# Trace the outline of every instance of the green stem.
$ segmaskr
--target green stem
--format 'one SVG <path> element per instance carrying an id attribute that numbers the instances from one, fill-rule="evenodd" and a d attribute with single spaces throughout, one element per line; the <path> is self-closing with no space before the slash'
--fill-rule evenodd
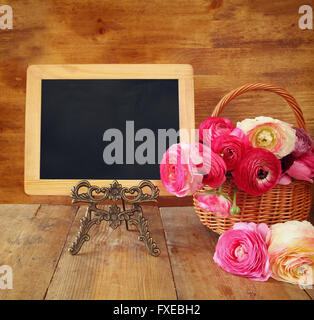
<path id="1" fill-rule="evenodd" d="M 221 193 L 223 185 L 221 185 L 218 190 L 217 192 L 219 197 L 221 194 Z"/>
<path id="2" fill-rule="evenodd" d="M 233 204 L 231 208 L 230 207 L 230 211 L 231 215 L 234 215 L 240 213 L 240 208 L 236 205 L 236 201 L 237 193 L 238 189 L 236 185 L 235 184 L 234 193 L 233 200 Z"/>
<path id="3" fill-rule="evenodd" d="M 235 186 L 234 191 L 233 202 L 233 206 L 236 206 L 236 201 L 237 193 L 238 189 L 236 185 Z"/>

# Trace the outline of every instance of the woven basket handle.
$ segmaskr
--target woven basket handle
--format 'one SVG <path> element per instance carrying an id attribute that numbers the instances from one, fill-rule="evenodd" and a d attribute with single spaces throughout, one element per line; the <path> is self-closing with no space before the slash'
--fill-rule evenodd
<path id="1" fill-rule="evenodd" d="M 277 94 L 284 98 L 291 107 L 296 119 L 298 127 L 302 128 L 306 130 L 305 122 L 302 111 L 295 98 L 284 89 L 278 86 L 272 84 L 260 83 L 254 83 L 250 84 L 246 84 L 230 92 L 222 98 L 216 106 L 211 116 L 218 116 L 223 110 L 226 105 L 232 100 L 238 96 L 244 93 L 249 91 L 260 90 L 269 91 Z"/>

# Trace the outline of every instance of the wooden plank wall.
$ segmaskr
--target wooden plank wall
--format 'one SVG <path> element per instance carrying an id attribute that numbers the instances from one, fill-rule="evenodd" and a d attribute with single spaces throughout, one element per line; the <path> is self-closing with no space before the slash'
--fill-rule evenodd
<path id="1" fill-rule="evenodd" d="M 249 0 L 162 0 L 158 1 L 124 0 L 109 1 L 75 0 L 31 0 L 25 1 L 7 0 L 6 4 L 12 5 L 14 17 L 13 30 L 0 30 L 0 203 L 70 203 L 70 199 L 63 197 L 29 197 L 23 192 L 24 166 L 24 132 L 26 69 L 32 64 L 151 63 L 188 63 L 194 67 L 195 79 L 195 107 L 196 125 L 209 116 L 215 105 L 223 95 L 232 89 L 248 82 L 262 81 L 279 84 L 293 94 L 303 108 L 309 132 L 314 136 L 314 118 L 313 114 L 314 96 L 314 30 L 300 30 L 298 26 L 298 7 L 304 4 L 303 0 L 281 0 L 271 1 Z M 227 108 L 223 115 L 234 121 L 263 114 L 276 117 L 288 121 L 293 121 L 293 116 L 281 98 L 269 93 L 253 93 L 240 97 Z M 181 199 L 163 198 L 160 205 L 183 205 L 192 203 L 190 198 Z M 314 1 L 307 2 L 314 7 Z"/>

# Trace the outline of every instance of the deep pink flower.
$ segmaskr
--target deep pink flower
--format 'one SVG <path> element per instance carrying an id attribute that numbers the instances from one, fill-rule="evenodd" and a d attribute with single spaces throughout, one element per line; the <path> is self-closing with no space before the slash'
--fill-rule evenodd
<path id="1" fill-rule="evenodd" d="M 314 176 L 313 170 L 304 163 L 303 161 L 299 160 L 295 160 L 293 164 L 286 172 L 287 175 L 298 180 L 303 180 L 313 183 L 312 177 Z"/>
<path id="2" fill-rule="evenodd" d="M 250 147 L 252 146 L 251 142 L 250 142 L 248 137 L 244 132 L 244 131 L 239 128 L 235 127 L 237 128 L 234 128 L 230 134 L 230 135 L 235 136 L 241 139 L 243 143 L 244 143 L 246 147 Z"/>
<path id="3" fill-rule="evenodd" d="M 266 149 L 258 148 L 253 148 L 248 150 L 239 165 L 232 173 L 235 182 L 238 187 L 248 193 L 252 195 L 260 195 L 266 192 L 275 186 L 278 182 L 280 178 L 281 174 L 281 163 L 274 154 Z"/>
<path id="4" fill-rule="evenodd" d="M 219 155 L 212 151 L 211 153 L 210 164 L 210 169 L 208 173 L 209 174 L 204 175 L 203 182 L 203 183 L 208 185 L 213 188 L 217 188 L 219 187 L 225 182 L 227 169 L 226 165 L 224 161 Z"/>
<path id="5" fill-rule="evenodd" d="M 216 117 L 210 117 L 201 123 L 199 130 L 199 140 L 208 145 L 212 145 L 211 144 L 218 136 L 227 134 L 231 133 L 231 132 L 235 127 L 230 120 L 224 118 Z"/>
<path id="6" fill-rule="evenodd" d="M 247 146 L 242 139 L 237 136 L 229 134 L 230 135 L 223 135 L 218 137 L 213 141 L 211 146 L 212 150 L 221 156 L 226 164 L 228 170 L 232 170 L 236 168 L 244 155 L 247 148 Z M 247 141 L 248 145 L 249 145 L 248 139 Z"/>
<path id="7" fill-rule="evenodd" d="M 312 140 L 308 133 L 303 129 L 301 128 L 293 127 L 296 131 L 296 141 L 295 145 L 294 150 L 292 153 L 292 155 L 296 158 L 297 158 L 311 151 L 312 147 Z"/>
<path id="8" fill-rule="evenodd" d="M 297 159 L 301 161 L 313 171 L 314 171 L 314 153 L 312 149 L 311 151 L 304 155 L 301 158 Z"/>
<path id="9" fill-rule="evenodd" d="M 267 281 L 271 275 L 269 258 L 267 248 L 266 239 L 269 229 L 267 225 L 263 223 L 259 224 L 251 223 L 236 223 L 232 228 L 222 234 L 219 238 L 214 256 L 214 260 L 221 268 L 230 273 L 250 278 L 251 280 L 260 281 Z"/>
<path id="10" fill-rule="evenodd" d="M 231 209 L 232 202 L 223 195 L 218 195 L 215 193 L 208 191 L 203 191 L 195 194 L 195 197 L 198 207 L 204 210 L 216 213 L 218 217 L 226 218 L 230 216 L 230 207 Z"/>
<path id="11" fill-rule="evenodd" d="M 313 179 L 314 175 L 314 155 L 313 151 L 310 151 L 293 162 L 293 163 L 286 172 L 282 175 L 278 183 L 283 185 L 287 185 L 291 183 L 292 181 L 291 177 L 292 178 L 299 180 L 304 180 L 313 183 L 312 177 Z"/>

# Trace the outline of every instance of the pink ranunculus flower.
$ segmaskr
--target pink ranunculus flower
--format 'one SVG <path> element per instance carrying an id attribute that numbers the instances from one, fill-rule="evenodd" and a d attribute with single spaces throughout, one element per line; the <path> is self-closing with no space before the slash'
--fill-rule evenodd
<path id="1" fill-rule="evenodd" d="M 213 188 L 218 188 L 225 182 L 227 169 L 226 165 L 224 161 L 219 155 L 212 151 L 211 153 L 210 164 L 210 168 L 209 172 L 205 175 L 204 174 L 203 183 Z"/>
<path id="2" fill-rule="evenodd" d="M 268 251 L 270 259 L 270 264 L 272 272 L 272 277 L 277 280 L 302 285 L 314 285 L 314 228 L 309 221 L 289 221 L 284 223 L 279 223 L 271 226 L 271 232 L 267 235 Z"/>
<path id="3" fill-rule="evenodd" d="M 212 145 L 211 144 L 218 136 L 228 134 L 232 132 L 232 131 L 235 127 L 230 120 L 226 119 L 227 118 L 213 117 L 209 117 L 204 121 L 200 124 L 199 131 L 199 140 L 208 145 Z"/>
<path id="4" fill-rule="evenodd" d="M 167 191 L 179 197 L 183 197 L 190 193 L 193 193 L 200 189 L 203 185 L 202 181 L 203 179 L 203 175 L 209 171 L 210 167 L 210 160 L 208 158 L 211 152 L 208 147 L 204 148 L 194 146 L 184 143 L 173 144 L 164 154 L 160 164 L 160 172 L 161 180 Z M 201 154 L 198 154 L 198 150 L 201 150 Z"/>
<path id="5" fill-rule="evenodd" d="M 230 135 L 235 136 L 241 139 L 244 144 L 247 148 L 250 147 L 252 147 L 252 145 L 247 136 L 244 132 L 244 131 L 239 128 L 235 127 L 237 128 L 234 128 L 230 134 Z"/>
<path id="6" fill-rule="evenodd" d="M 278 182 L 280 178 L 281 174 L 281 164 L 280 162 L 273 153 L 265 149 L 259 148 L 250 148 L 246 153 L 237 167 L 232 173 L 236 185 L 242 190 L 252 195 L 256 195 L 258 196 L 268 191 L 275 186 Z"/>
<path id="7" fill-rule="evenodd" d="M 243 140 L 237 136 L 229 134 L 230 135 L 223 135 L 218 137 L 213 141 L 211 146 L 212 150 L 221 156 L 226 164 L 227 170 L 232 170 L 236 168 L 239 164 L 249 145 L 249 141 L 247 146 Z"/>
<path id="8" fill-rule="evenodd" d="M 267 281 L 271 274 L 269 259 L 267 248 L 266 239 L 269 229 L 267 225 L 263 223 L 258 224 L 241 222 L 235 224 L 232 228 L 222 234 L 219 238 L 214 256 L 214 260 L 221 268 L 230 273 L 250 278 L 251 280 L 260 281 Z"/>
<path id="9" fill-rule="evenodd" d="M 299 180 L 304 180 L 313 183 L 312 177 L 313 179 L 314 175 L 314 152 L 312 151 L 311 151 L 306 154 L 305 154 L 296 160 L 294 160 L 287 170 L 284 172 L 279 181 L 278 184 L 287 185 L 291 183 L 292 181 L 291 177 L 292 178 Z"/>
<path id="10" fill-rule="evenodd" d="M 266 149 L 272 152 L 280 159 L 289 154 L 293 151 L 295 146 L 296 140 L 296 132 L 294 128 L 289 124 L 285 122 L 269 117 L 265 117 L 261 116 L 254 119 L 246 119 L 241 122 L 237 122 L 237 127 L 243 130 L 248 137 L 253 146 L 253 147 Z"/>
<path id="11" fill-rule="evenodd" d="M 311 151 L 312 147 L 312 140 L 308 133 L 303 129 L 302 128 L 294 127 L 293 127 L 296 131 L 296 141 L 295 145 L 294 150 L 292 153 L 292 155 L 296 158 L 298 158 L 303 155 Z"/>
<path id="12" fill-rule="evenodd" d="M 313 151 L 311 151 L 297 159 L 293 163 L 290 167 L 281 178 L 279 182 L 279 184 L 287 185 L 287 184 L 291 183 L 292 179 L 290 178 L 293 178 L 299 180 L 304 180 L 313 183 L 312 177 L 313 179 L 314 175 L 314 155 Z"/>
<path id="13" fill-rule="evenodd" d="M 190 146 L 190 157 L 189 155 L 190 163 L 190 167 L 193 173 L 196 174 L 206 175 L 210 170 L 211 168 L 211 163 L 212 151 L 210 147 L 201 143 L 195 143 L 191 145 Z"/>
<path id="14" fill-rule="evenodd" d="M 195 196 L 196 202 L 198 207 L 204 210 L 216 213 L 218 217 L 226 218 L 230 216 L 230 209 L 232 205 L 232 202 L 226 197 L 222 194 L 219 195 L 213 192 L 209 191 L 202 191 L 195 194 Z"/>
<path id="15" fill-rule="evenodd" d="M 300 160 L 295 160 L 292 166 L 286 171 L 286 175 L 290 175 L 289 176 L 298 180 L 303 180 L 313 183 L 312 177 L 314 176 L 313 172 L 305 163 Z"/>
<path id="16" fill-rule="evenodd" d="M 314 153 L 313 148 L 312 150 L 298 159 L 299 160 L 301 161 L 314 172 Z"/>

